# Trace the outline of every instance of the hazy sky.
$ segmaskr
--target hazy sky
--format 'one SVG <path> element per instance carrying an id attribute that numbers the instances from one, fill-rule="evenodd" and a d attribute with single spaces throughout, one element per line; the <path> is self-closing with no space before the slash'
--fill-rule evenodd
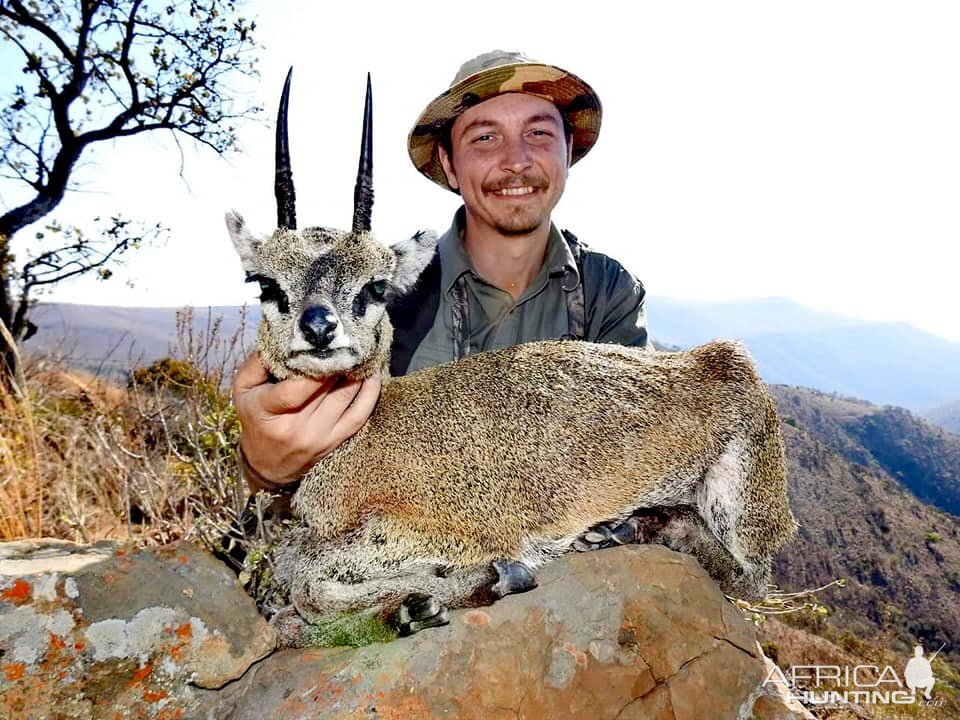
<path id="1" fill-rule="evenodd" d="M 73 194 L 52 216 L 81 225 L 97 214 L 121 210 L 129 217 L 163 222 L 173 230 L 165 246 L 142 251 L 108 283 L 82 280 L 60 289 L 49 300 L 123 305 L 236 304 L 256 298 L 255 288 L 245 283 L 221 216 L 234 206 L 259 230 L 270 231 L 276 218 L 272 191 L 272 120 L 286 67 L 295 65 L 291 102 L 291 138 L 300 225 L 349 226 L 365 72 L 373 74 L 376 202 L 372 224 L 382 241 L 394 242 L 425 226 L 445 230 L 459 199 L 418 175 L 406 155 L 406 134 L 424 105 L 447 86 L 462 61 L 493 48 L 514 49 L 576 72 L 596 89 L 605 107 L 601 138 L 588 156 L 573 169 L 554 219 L 590 245 L 617 258 L 645 282 L 649 295 L 721 300 L 778 295 L 815 307 L 875 320 L 903 321 L 960 342 L 956 286 L 960 252 L 960 2 L 692 2 L 489 4 L 274 1 L 247 3 L 246 14 L 258 17 L 262 76 L 247 83 L 250 96 L 267 107 L 266 119 L 243 127 L 241 152 L 219 160 L 212 152 L 185 145 L 185 182 L 178 177 L 180 154 L 168 137 L 124 139 L 83 156 L 82 192 Z M 0 201 L 8 208 L 20 198 L 12 186 L 0 184 Z M 5 51 L 4 76 L 18 70 Z"/>

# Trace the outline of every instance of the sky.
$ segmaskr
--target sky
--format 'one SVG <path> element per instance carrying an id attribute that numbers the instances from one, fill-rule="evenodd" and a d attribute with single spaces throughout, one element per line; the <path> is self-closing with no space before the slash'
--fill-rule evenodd
<path id="1" fill-rule="evenodd" d="M 236 81 L 238 92 L 267 108 L 263 118 L 243 125 L 240 152 L 223 157 L 183 142 L 183 157 L 168 135 L 143 136 L 100 146 L 82 157 L 78 187 L 50 217 L 85 226 L 97 214 L 117 213 L 172 228 L 165 244 L 139 251 L 107 283 L 84 278 L 59 287 L 47 300 L 123 306 L 200 306 L 255 302 L 223 224 L 223 212 L 235 207 L 262 233 L 273 230 L 273 118 L 285 71 L 295 66 L 290 109 L 290 137 L 300 225 L 349 227 L 366 71 L 371 71 L 374 91 L 374 233 L 390 244 L 424 227 L 445 231 L 460 200 L 419 175 L 406 156 L 406 134 L 423 107 L 448 86 L 462 61 L 497 47 L 569 69 L 594 86 L 604 105 L 600 140 L 573 169 L 553 220 L 594 248 L 615 257 L 644 282 L 649 296 L 721 301 L 775 296 L 869 320 L 904 322 L 960 343 L 955 291 L 960 259 L 960 3 L 919 1 L 683 2 L 505 4 L 350 2 L 248 1 L 243 12 L 257 18 L 261 76 Z M 9 183 L 0 183 L 0 207 L 9 208 L 24 196 Z M 5 76 L 21 66 L 4 51 Z M 15 250 L 34 234 L 25 230 Z"/>

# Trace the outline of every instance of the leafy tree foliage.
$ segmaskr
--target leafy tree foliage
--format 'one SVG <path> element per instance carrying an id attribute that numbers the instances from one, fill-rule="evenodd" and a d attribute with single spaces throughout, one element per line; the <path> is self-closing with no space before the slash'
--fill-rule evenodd
<path id="1" fill-rule="evenodd" d="M 130 232 L 129 221 L 116 218 L 106 232 L 94 239 L 78 233 L 34 254 L 19 272 L 10 246 L 14 234 L 53 211 L 70 188 L 71 174 L 85 150 L 96 143 L 158 130 L 169 130 L 177 137 L 188 137 L 222 154 L 236 145 L 236 121 L 259 111 L 257 107 L 238 103 L 228 83 L 233 76 L 256 73 L 255 23 L 241 16 L 235 0 L 0 0 L 0 37 L 18 49 L 23 59 L 22 78 L 0 102 L 0 174 L 18 184 L 29 199 L 0 216 L 0 319 L 17 341 L 32 332 L 26 316 L 31 290 L 85 272 L 110 273 L 106 264 L 142 240 L 144 232 Z"/>

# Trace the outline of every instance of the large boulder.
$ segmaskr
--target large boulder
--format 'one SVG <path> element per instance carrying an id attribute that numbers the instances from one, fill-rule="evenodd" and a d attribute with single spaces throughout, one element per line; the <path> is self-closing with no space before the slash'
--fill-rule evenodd
<path id="1" fill-rule="evenodd" d="M 538 571 L 539 587 L 528 593 L 507 597 L 490 607 L 452 612 L 450 625 L 393 642 L 356 649 L 283 650 L 251 669 L 242 680 L 220 693 L 215 716 L 240 720 L 266 718 L 458 718 L 465 720 L 586 718 L 590 720 L 644 718 L 710 719 L 811 717 L 800 708 L 787 705 L 772 684 L 762 684 L 770 671 L 751 626 L 694 559 L 658 546 L 630 546 L 563 557 Z"/>
<path id="2" fill-rule="evenodd" d="M 252 600 L 240 588 L 234 575 L 212 556 L 188 543 L 140 551 L 108 543 L 84 547 L 60 541 L 42 540 L 0 544 L 0 717 L 26 718 L 191 717 L 208 697 L 196 688 L 217 688 L 243 675 L 252 663 L 274 650 L 275 634 L 260 616 Z"/>

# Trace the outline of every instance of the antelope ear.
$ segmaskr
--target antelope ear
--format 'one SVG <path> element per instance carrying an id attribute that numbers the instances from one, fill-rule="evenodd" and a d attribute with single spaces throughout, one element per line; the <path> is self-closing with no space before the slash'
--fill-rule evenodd
<path id="1" fill-rule="evenodd" d="M 431 261 L 437 249 L 438 237 L 435 232 L 421 230 L 409 238 L 394 244 L 391 248 L 395 255 L 397 263 L 391 283 L 395 293 L 402 294 L 407 292 L 416 282 L 422 272 Z"/>
<path id="2" fill-rule="evenodd" d="M 259 242 L 247 227 L 243 218 L 235 209 L 225 213 L 225 221 L 234 246 L 240 257 L 243 268 L 247 273 L 255 273 L 259 268 L 257 261 Z"/>

